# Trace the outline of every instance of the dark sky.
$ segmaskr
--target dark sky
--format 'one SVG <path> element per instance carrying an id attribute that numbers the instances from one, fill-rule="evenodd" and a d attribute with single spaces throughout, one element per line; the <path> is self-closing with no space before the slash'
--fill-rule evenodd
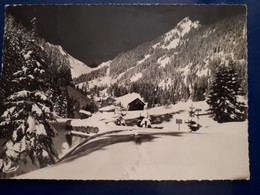
<path id="1" fill-rule="evenodd" d="M 33 17 L 37 17 L 37 28 L 38 34 L 50 43 L 61 45 L 64 49 L 74 57 L 89 65 L 96 63 L 97 64 L 114 58 L 119 52 L 129 50 L 146 41 L 152 40 L 163 34 L 173 28 L 183 18 L 189 16 L 191 20 L 199 20 L 201 24 L 208 24 L 213 23 L 224 18 L 243 13 L 246 14 L 246 8 L 242 6 L 221 5 L 217 6 L 209 5 L 199 5 L 195 6 L 187 5 L 164 5 L 142 6 L 126 5 L 122 6 L 110 5 L 103 6 L 99 5 L 94 6 L 82 5 L 47 5 L 24 6 L 8 6 L 5 11 L 11 14 L 26 27 L 30 28 L 30 21 Z"/>

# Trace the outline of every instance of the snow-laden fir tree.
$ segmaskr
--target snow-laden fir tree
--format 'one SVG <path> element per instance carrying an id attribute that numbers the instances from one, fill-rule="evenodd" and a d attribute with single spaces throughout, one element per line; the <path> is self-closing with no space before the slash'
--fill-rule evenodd
<path id="1" fill-rule="evenodd" d="M 6 141 L 4 145 L 5 151 L 3 155 L 4 158 L 8 163 L 6 167 L 7 169 L 18 164 L 22 160 L 29 156 L 33 164 L 40 167 L 55 163 L 56 159 L 56 155 L 52 145 L 52 137 L 54 137 L 56 133 L 55 129 L 49 124 L 48 120 L 56 119 L 53 113 L 52 103 L 49 99 L 49 85 L 44 81 L 48 80 L 48 68 L 45 56 L 41 46 L 36 41 L 35 29 L 33 29 L 31 34 L 28 38 L 24 47 L 20 48 L 21 55 L 24 60 L 20 62 L 20 69 L 14 73 L 13 73 L 11 82 L 13 88 L 16 88 L 16 92 L 4 99 L 5 112 L 1 115 L 0 131 L 0 135 L 5 138 Z M 32 19 L 33 27 L 35 27 L 35 20 Z"/>
<path id="2" fill-rule="evenodd" d="M 213 119 L 220 123 L 224 122 L 235 121 L 242 121 L 246 119 L 246 113 L 247 111 L 245 103 L 240 101 L 241 97 L 240 93 L 241 89 L 240 84 L 241 86 L 241 81 L 239 80 L 238 75 L 236 71 L 235 65 L 233 61 L 230 61 L 228 66 L 221 65 L 217 68 L 215 76 L 212 83 L 207 101 L 210 107 L 210 112 Z"/>
<path id="3" fill-rule="evenodd" d="M 16 87 L 12 87 L 12 86 L 11 82 L 13 73 L 20 69 L 24 60 L 23 56 L 21 54 L 21 48 L 24 48 L 26 43 L 26 39 L 29 35 L 29 33 L 25 31 L 23 27 L 15 22 L 14 18 L 9 15 L 7 15 L 5 19 L 5 27 L 3 45 L 2 69 L 1 81 L 0 96 L 0 100 L 4 99 L 5 98 L 13 93 L 17 90 Z M 4 110 L 4 106 L 3 106 L 0 101 L 0 113 L 2 114 Z"/>

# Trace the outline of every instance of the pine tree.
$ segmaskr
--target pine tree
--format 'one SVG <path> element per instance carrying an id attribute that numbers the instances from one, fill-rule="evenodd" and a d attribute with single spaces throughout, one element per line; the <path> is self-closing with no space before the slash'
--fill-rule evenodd
<path id="1" fill-rule="evenodd" d="M 40 45 L 36 42 L 35 25 L 35 20 L 32 20 L 33 28 L 31 35 L 26 38 L 24 47 L 17 45 L 20 47 L 23 60 L 19 66 L 21 68 L 12 75 L 11 83 L 16 92 L 4 99 L 5 111 L 1 116 L 0 131 L 0 135 L 6 139 L 4 158 L 11 164 L 16 164 L 22 160 L 29 156 L 33 164 L 40 167 L 55 163 L 56 159 L 56 154 L 52 146 L 52 137 L 54 137 L 56 133 L 55 129 L 49 124 L 48 120 L 53 120 L 55 117 L 52 111 L 53 111 L 52 103 L 49 98 L 49 85 L 44 81 L 48 80 L 49 75 L 46 56 Z"/>
<path id="2" fill-rule="evenodd" d="M 24 59 L 21 54 L 21 50 L 25 45 L 25 40 L 28 36 L 28 34 L 22 26 L 17 24 L 16 23 L 13 17 L 9 15 L 7 15 L 5 19 L 5 26 L 3 51 L 2 64 L 1 86 L 0 97 L 1 100 L 7 97 L 13 93 L 17 90 L 15 86 L 14 88 L 11 83 L 13 73 L 17 71 L 17 70 L 21 68 L 21 63 L 23 63 Z M 0 114 L 2 114 L 4 110 L 4 106 L 1 101 L 0 104 Z"/>
<path id="3" fill-rule="evenodd" d="M 207 101 L 210 107 L 211 117 L 212 115 L 213 119 L 221 123 L 221 122 L 238 121 L 242 121 L 246 119 L 246 107 L 243 102 L 239 102 L 238 98 L 240 94 L 241 87 L 240 86 L 240 82 L 233 62 L 230 62 L 228 67 L 224 66 L 220 66 L 217 70 L 215 77 L 212 83 Z"/>

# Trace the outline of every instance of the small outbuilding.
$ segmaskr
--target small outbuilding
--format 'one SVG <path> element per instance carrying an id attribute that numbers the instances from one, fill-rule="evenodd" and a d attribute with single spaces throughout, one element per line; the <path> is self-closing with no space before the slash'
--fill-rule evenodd
<path id="1" fill-rule="evenodd" d="M 141 94 L 133 93 L 129 93 L 131 94 L 127 94 L 123 96 L 119 97 L 116 99 L 116 103 L 123 107 L 125 109 L 129 111 L 136 110 L 144 110 L 146 104 L 145 103 L 143 99 L 140 95 Z"/>
<path id="2" fill-rule="evenodd" d="M 128 104 L 128 109 L 129 111 L 134 110 L 144 110 L 145 103 L 141 100 L 138 98 L 136 98 L 136 99 L 129 103 Z"/>

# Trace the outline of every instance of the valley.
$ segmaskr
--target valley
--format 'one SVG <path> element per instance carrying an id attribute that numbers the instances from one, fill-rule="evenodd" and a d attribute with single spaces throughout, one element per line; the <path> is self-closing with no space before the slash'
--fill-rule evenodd
<path id="1" fill-rule="evenodd" d="M 71 179 L 104 180 L 192 180 L 249 179 L 248 130 L 247 45 L 246 14 L 239 13 L 207 23 L 189 14 L 172 24 L 169 29 L 155 38 L 139 40 L 138 45 L 128 49 L 123 49 L 114 56 L 103 48 L 110 48 L 104 43 L 88 41 L 86 45 L 94 50 L 99 47 L 100 52 L 97 56 L 89 50 L 84 51 L 86 56 L 100 62 L 100 59 L 107 59 L 98 64 L 83 62 L 74 57 L 59 44 L 57 40 L 52 43 L 41 37 L 39 29 L 41 18 L 34 17 L 25 28 L 12 14 L 6 14 L 3 53 L 3 65 L 0 96 L 0 142 L 2 146 L 0 150 L 0 178 L 31 179 Z M 87 29 L 93 34 L 99 34 L 98 29 Z M 122 44 L 130 44 L 122 38 Z M 119 30 L 115 28 L 113 33 L 117 34 Z M 82 41 L 88 38 L 83 36 Z"/>

